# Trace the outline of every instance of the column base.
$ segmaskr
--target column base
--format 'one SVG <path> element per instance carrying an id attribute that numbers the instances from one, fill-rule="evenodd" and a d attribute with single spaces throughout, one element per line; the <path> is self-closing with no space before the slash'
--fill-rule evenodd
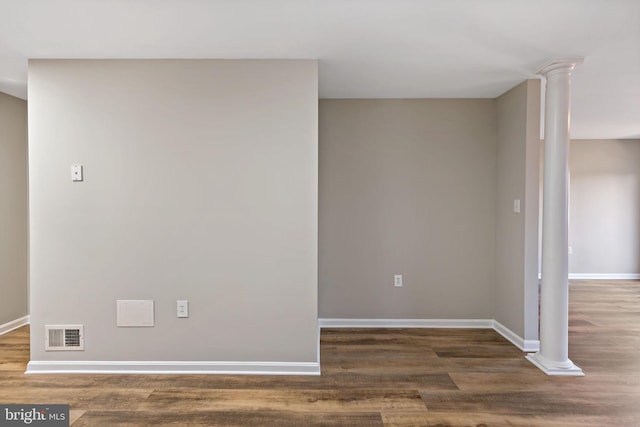
<path id="1" fill-rule="evenodd" d="M 535 365 L 547 375 L 566 376 L 584 376 L 583 370 L 568 359 L 564 362 L 557 362 L 549 360 L 537 352 L 526 356 L 526 359 Z"/>

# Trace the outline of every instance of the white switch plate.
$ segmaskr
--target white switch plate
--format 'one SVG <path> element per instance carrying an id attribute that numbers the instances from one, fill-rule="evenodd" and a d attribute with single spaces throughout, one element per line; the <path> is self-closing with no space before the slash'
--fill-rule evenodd
<path id="1" fill-rule="evenodd" d="M 521 212 L 520 203 L 520 199 L 515 199 L 513 203 L 513 212 L 515 213 L 519 213 Z"/>
<path id="2" fill-rule="evenodd" d="M 401 287 L 403 286 L 402 279 L 402 275 L 394 275 L 394 286 L 397 287 Z"/>
<path id="3" fill-rule="evenodd" d="M 188 312 L 188 300 L 177 300 L 177 317 L 180 318 L 187 318 L 189 317 Z"/>
<path id="4" fill-rule="evenodd" d="M 83 181 L 83 166 L 80 164 L 72 164 L 71 167 L 71 178 L 73 182 L 78 182 Z"/>

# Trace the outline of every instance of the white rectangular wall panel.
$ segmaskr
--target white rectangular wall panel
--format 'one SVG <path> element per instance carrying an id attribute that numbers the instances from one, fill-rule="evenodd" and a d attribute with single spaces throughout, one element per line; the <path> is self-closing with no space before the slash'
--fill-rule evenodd
<path id="1" fill-rule="evenodd" d="M 117 327 L 154 327 L 154 304 L 153 300 L 117 300 Z"/>

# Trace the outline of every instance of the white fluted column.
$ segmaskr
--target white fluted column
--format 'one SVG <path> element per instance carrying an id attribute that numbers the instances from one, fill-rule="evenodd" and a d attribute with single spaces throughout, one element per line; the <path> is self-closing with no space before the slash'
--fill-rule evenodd
<path id="1" fill-rule="evenodd" d="M 538 73 L 546 77 L 544 164 L 542 235 L 542 270 L 540 316 L 540 351 L 526 357 L 548 375 L 583 375 L 583 371 L 568 358 L 568 208 L 569 186 L 570 92 L 571 73 L 575 66 L 583 62 L 581 58 L 556 60 L 550 62 L 541 68 Z"/>

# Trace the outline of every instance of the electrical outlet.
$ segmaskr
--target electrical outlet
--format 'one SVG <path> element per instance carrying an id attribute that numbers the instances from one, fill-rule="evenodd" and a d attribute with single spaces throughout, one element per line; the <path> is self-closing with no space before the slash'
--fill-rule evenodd
<path id="1" fill-rule="evenodd" d="M 188 310 L 188 301 L 186 300 L 177 300 L 177 317 L 180 318 L 187 318 L 189 317 Z"/>
<path id="2" fill-rule="evenodd" d="M 394 275 L 394 286 L 397 287 L 401 287 L 403 286 L 403 282 L 402 275 Z"/>

